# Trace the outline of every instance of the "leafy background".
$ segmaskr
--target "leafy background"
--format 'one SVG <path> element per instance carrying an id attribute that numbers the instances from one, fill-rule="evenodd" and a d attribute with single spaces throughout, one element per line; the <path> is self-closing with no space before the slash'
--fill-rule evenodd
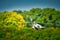
<path id="1" fill-rule="evenodd" d="M 28 11 L 24 10 L 25 11 L 18 10 L 14 10 L 9 12 L 9 11 L 0 12 L 0 40 L 60 40 L 60 11 L 55 9 L 56 8 L 42 8 L 44 9 L 38 8 L 33 8 Z M 38 23 L 44 26 L 46 28 L 44 29 L 35 30 L 31 28 L 33 24 L 34 20 L 37 24 Z"/>

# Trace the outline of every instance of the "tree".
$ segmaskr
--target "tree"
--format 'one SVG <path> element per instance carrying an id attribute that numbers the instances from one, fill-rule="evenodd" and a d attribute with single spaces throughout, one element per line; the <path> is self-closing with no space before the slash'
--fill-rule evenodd
<path id="1" fill-rule="evenodd" d="M 15 13 L 17 12 L 4 12 L 6 13 L 2 13 L 0 17 L 0 23 L 1 21 L 0 25 L 2 25 L 7 28 L 14 28 L 19 29 L 24 27 L 24 23 L 23 25 L 24 20 L 23 16 L 20 16 L 22 15 Z"/>

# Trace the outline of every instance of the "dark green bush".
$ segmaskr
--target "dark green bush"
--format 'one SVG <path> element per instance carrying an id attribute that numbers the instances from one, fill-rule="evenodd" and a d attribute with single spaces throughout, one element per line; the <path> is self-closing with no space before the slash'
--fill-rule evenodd
<path id="1" fill-rule="evenodd" d="M 7 32 L 3 32 L 6 33 L 4 34 L 2 33 L 3 31 L 1 29 L 0 33 L 1 34 L 1 32 L 3 36 L 4 35 L 6 35 L 2 38 L 0 39 L 3 40 L 60 40 L 60 29 L 58 28 L 49 28 L 36 30 L 29 28 L 26 28 L 22 29 L 18 31 L 14 30 L 16 31 L 14 31 L 10 29 L 7 30 L 11 30 Z M 0 34 L 0 37 L 2 36 Z"/>

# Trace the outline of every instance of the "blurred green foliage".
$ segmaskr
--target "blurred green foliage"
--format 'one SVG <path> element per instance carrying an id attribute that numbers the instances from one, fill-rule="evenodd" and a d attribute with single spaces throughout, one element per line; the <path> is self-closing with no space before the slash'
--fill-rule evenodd
<path id="1" fill-rule="evenodd" d="M 11 12 L 6 11 L 4 12 L 0 12 L 0 40 L 60 40 L 60 11 L 55 9 L 56 8 L 43 8 L 45 9 L 37 8 L 34 8 L 30 9 L 30 11 L 25 11 L 27 10 L 23 11 L 19 10 L 14 10 Z M 43 24 L 45 28 L 45 29 L 34 30 L 31 28 L 33 24 L 34 21 L 37 23 Z M 16 30 L 17 28 L 18 30 Z M 55 27 L 55 28 L 54 29 L 54 27 Z M 22 28 L 23 28 L 23 29 L 22 30 Z M 19 30 L 19 29 L 20 29 L 21 30 Z"/>
<path id="2" fill-rule="evenodd" d="M 32 21 L 32 24 L 35 20 L 36 23 L 40 23 L 44 25 L 46 27 L 52 27 L 50 26 L 55 27 L 60 27 L 60 11 L 55 9 L 56 8 L 42 8 L 44 9 L 38 8 L 34 8 L 30 9 L 30 11 L 25 11 L 27 10 L 23 11 L 20 10 L 20 13 L 18 9 L 18 11 L 14 10 L 18 13 L 21 14 L 24 18 L 25 22 L 30 22 L 28 23 L 26 23 L 27 28 L 29 25 L 27 27 L 27 24 L 30 24 Z"/>
<path id="3" fill-rule="evenodd" d="M 55 9 L 56 8 L 42 8 L 44 9 L 38 8 L 33 8 L 31 9 L 30 10 L 30 11 L 23 10 L 25 11 L 19 10 L 14 10 L 11 12 L 6 11 L 4 12 L 0 12 L 0 24 L 1 26 L 10 27 L 10 28 L 13 27 L 11 28 L 15 27 L 19 26 L 17 27 L 22 27 L 23 29 L 23 26 L 27 27 L 32 27 L 34 21 L 37 23 L 43 24 L 45 28 L 46 27 L 56 27 L 54 28 L 59 27 L 60 29 L 60 11 Z M 14 14 L 14 12 L 15 12 L 15 13 Z M 22 15 L 22 16 L 21 17 L 21 15 Z M 21 21 L 22 21 L 22 22 L 21 23 Z M 24 21 L 24 22 L 23 23 L 23 21 Z M 25 25 L 23 25 L 23 24 L 24 24 Z"/>
<path id="4" fill-rule="evenodd" d="M 3 33 L 3 35 L 2 34 L 0 33 L 1 35 L 0 35 L 0 39 L 3 40 L 60 40 L 60 29 L 59 28 L 55 28 L 52 27 L 43 29 L 35 30 L 34 30 L 30 28 L 25 28 L 17 31 L 13 31 L 12 29 L 7 29 L 10 30 L 10 31 Z M 1 38 L 1 36 L 2 35 L 2 37 L 4 34 L 4 37 Z M 3 32 L 2 29 L 1 31 Z"/>

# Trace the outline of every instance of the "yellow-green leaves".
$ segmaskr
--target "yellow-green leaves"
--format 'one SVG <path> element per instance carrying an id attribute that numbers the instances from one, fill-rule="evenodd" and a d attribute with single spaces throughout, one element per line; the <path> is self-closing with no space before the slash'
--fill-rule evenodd
<path id="1" fill-rule="evenodd" d="M 24 22 L 23 16 L 21 16 L 20 14 L 17 14 L 16 12 L 5 12 L 5 13 L 2 13 L 2 15 L 0 16 L 0 18 L 2 18 L 0 19 L 2 23 L 3 26 L 5 26 L 9 28 L 9 27 L 12 27 L 13 28 L 15 26 L 16 29 L 20 29 L 20 28 L 23 28 L 23 25 L 24 25 L 23 22 Z M 1 16 L 2 16 L 2 17 Z M 1 19 L 2 19 L 2 20 Z M 1 24 L 0 25 L 1 25 Z"/>

